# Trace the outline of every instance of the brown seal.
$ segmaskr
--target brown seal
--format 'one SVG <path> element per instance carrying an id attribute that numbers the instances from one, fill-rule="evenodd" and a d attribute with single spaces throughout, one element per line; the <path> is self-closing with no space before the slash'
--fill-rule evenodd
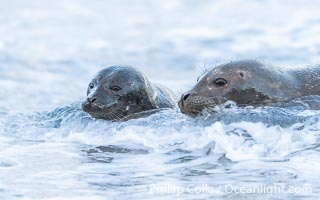
<path id="1" fill-rule="evenodd" d="M 172 92 L 167 88 L 158 84 L 151 83 L 143 73 L 137 69 L 132 67 L 117 66 L 113 66 L 101 70 L 89 84 L 87 92 L 87 98 L 82 105 L 82 109 L 93 117 L 95 118 L 108 120 L 119 121 L 145 116 L 164 108 L 176 108 L 176 103 L 175 98 Z"/>
<path id="2" fill-rule="evenodd" d="M 229 100 L 236 102 L 238 106 L 246 106 L 250 105 L 254 106 L 265 105 L 270 105 L 274 103 L 288 101 L 288 100 L 300 97 L 314 95 L 320 95 L 320 67 L 315 67 L 297 70 L 284 70 L 265 65 L 264 64 L 254 60 L 243 60 L 226 63 L 226 64 L 220 65 L 207 72 L 191 90 L 183 94 L 178 104 L 182 112 L 189 115 L 194 116 L 201 114 L 205 110 L 212 110 L 215 106 L 223 104 Z"/>

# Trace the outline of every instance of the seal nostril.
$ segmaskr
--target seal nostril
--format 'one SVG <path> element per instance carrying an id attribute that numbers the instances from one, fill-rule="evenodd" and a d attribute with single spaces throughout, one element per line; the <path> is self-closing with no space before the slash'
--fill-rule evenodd
<path id="1" fill-rule="evenodd" d="M 90 98 L 88 98 L 88 101 L 91 103 L 93 103 L 98 99 L 94 97 Z"/>
<path id="2" fill-rule="evenodd" d="M 184 101 L 188 99 L 187 98 L 191 95 L 189 94 L 185 94 L 187 95 L 183 95 L 182 98 Z"/>

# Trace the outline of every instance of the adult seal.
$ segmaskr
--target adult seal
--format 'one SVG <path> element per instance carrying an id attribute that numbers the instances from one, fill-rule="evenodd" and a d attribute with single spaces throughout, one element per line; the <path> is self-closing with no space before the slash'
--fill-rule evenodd
<path id="1" fill-rule="evenodd" d="M 181 111 L 186 114 L 193 116 L 197 116 L 206 111 L 212 111 L 218 105 L 222 105 L 229 100 L 236 102 L 238 106 L 245 106 L 278 105 L 282 106 L 281 102 L 287 102 L 293 99 L 313 95 L 320 95 L 320 68 L 312 67 L 301 69 L 281 69 L 266 65 L 254 60 L 241 60 L 220 65 L 207 72 L 189 92 L 184 93 L 178 103 Z"/>
<path id="2" fill-rule="evenodd" d="M 132 118 L 136 118 L 149 115 L 163 108 L 175 108 L 176 106 L 175 98 L 172 92 L 164 86 L 150 82 L 144 74 L 134 67 L 116 66 L 111 66 L 100 71 L 90 83 L 87 90 L 87 98 L 82 105 L 82 109 L 93 117 L 95 118 L 107 120 L 118 121 L 127 120 Z"/>

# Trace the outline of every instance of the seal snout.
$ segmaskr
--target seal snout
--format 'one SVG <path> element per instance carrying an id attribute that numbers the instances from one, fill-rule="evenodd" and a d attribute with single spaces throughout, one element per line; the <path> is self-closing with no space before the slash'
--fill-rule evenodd
<path id="1" fill-rule="evenodd" d="M 197 105 L 197 100 L 196 102 L 197 96 L 197 95 L 190 92 L 189 92 L 182 94 L 180 100 L 179 99 L 178 105 L 182 113 L 193 116 L 195 116 L 199 115 L 202 110 L 202 108 L 199 108 Z"/>
<path id="2" fill-rule="evenodd" d="M 180 100 L 179 99 L 178 104 L 180 108 L 181 110 L 183 106 L 184 108 L 184 103 L 190 95 L 189 93 L 184 93 L 186 94 L 182 94 Z"/>
<path id="3" fill-rule="evenodd" d="M 97 100 L 97 97 L 88 97 L 87 100 L 88 102 L 93 103 Z"/>
<path id="4" fill-rule="evenodd" d="M 192 116 L 199 116 L 205 110 L 212 110 L 212 108 L 216 106 L 216 103 L 214 99 L 205 97 L 196 92 L 187 92 L 182 95 L 178 103 L 180 109 L 182 113 Z"/>
<path id="5" fill-rule="evenodd" d="M 82 108 L 85 112 L 92 113 L 99 112 L 101 110 L 105 109 L 106 107 L 101 101 L 100 103 L 98 97 L 94 96 L 91 96 L 87 98 L 82 104 Z"/>
<path id="6" fill-rule="evenodd" d="M 188 98 L 190 97 L 191 93 L 187 92 L 189 93 L 186 93 L 182 94 L 180 100 L 179 99 L 178 104 L 181 110 L 183 108 L 188 104 Z"/>
<path id="7" fill-rule="evenodd" d="M 181 101 L 186 101 L 190 95 L 190 93 L 185 93 L 187 94 L 182 94 L 181 99 Z"/>

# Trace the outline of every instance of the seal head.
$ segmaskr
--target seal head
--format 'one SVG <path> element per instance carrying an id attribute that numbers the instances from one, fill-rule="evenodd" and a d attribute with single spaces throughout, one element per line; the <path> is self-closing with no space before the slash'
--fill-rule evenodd
<path id="1" fill-rule="evenodd" d="M 198 116 L 205 110 L 211 111 L 218 105 L 224 104 L 226 101 L 230 100 L 236 102 L 238 106 L 257 105 L 264 105 L 279 101 L 283 101 L 293 96 L 291 91 L 297 91 L 295 78 L 288 72 L 280 70 L 275 70 L 270 66 L 267 67 L 262 63 L 252 60 L 244 60 L 227 63 L 216 67 L 206 73 L 190 91 L 183 94 L 178 104 L 183 113 L 193 116 Z M 299 96 L 298 92 L 294 95 Z"/>
<path id="2" fill-rule="evenodd" d="M 113 66 L 101 70 L 90 83 L 87 90 L 87 98 L 82 105 L 82 109 L 93 117 L 96 118 L 101 119 L 118 121 L 126 119 L 130 115 L 150 110 L 158 109 L 162 107 L 174 107 L 175 104 L 173 100 L 168 97 L 166 103 L 159 105 L 157 93 L 163 94 L 159 89 L 153 86 L 146 77 L 146 76 L 137 69 L 132 67 Z"/>

